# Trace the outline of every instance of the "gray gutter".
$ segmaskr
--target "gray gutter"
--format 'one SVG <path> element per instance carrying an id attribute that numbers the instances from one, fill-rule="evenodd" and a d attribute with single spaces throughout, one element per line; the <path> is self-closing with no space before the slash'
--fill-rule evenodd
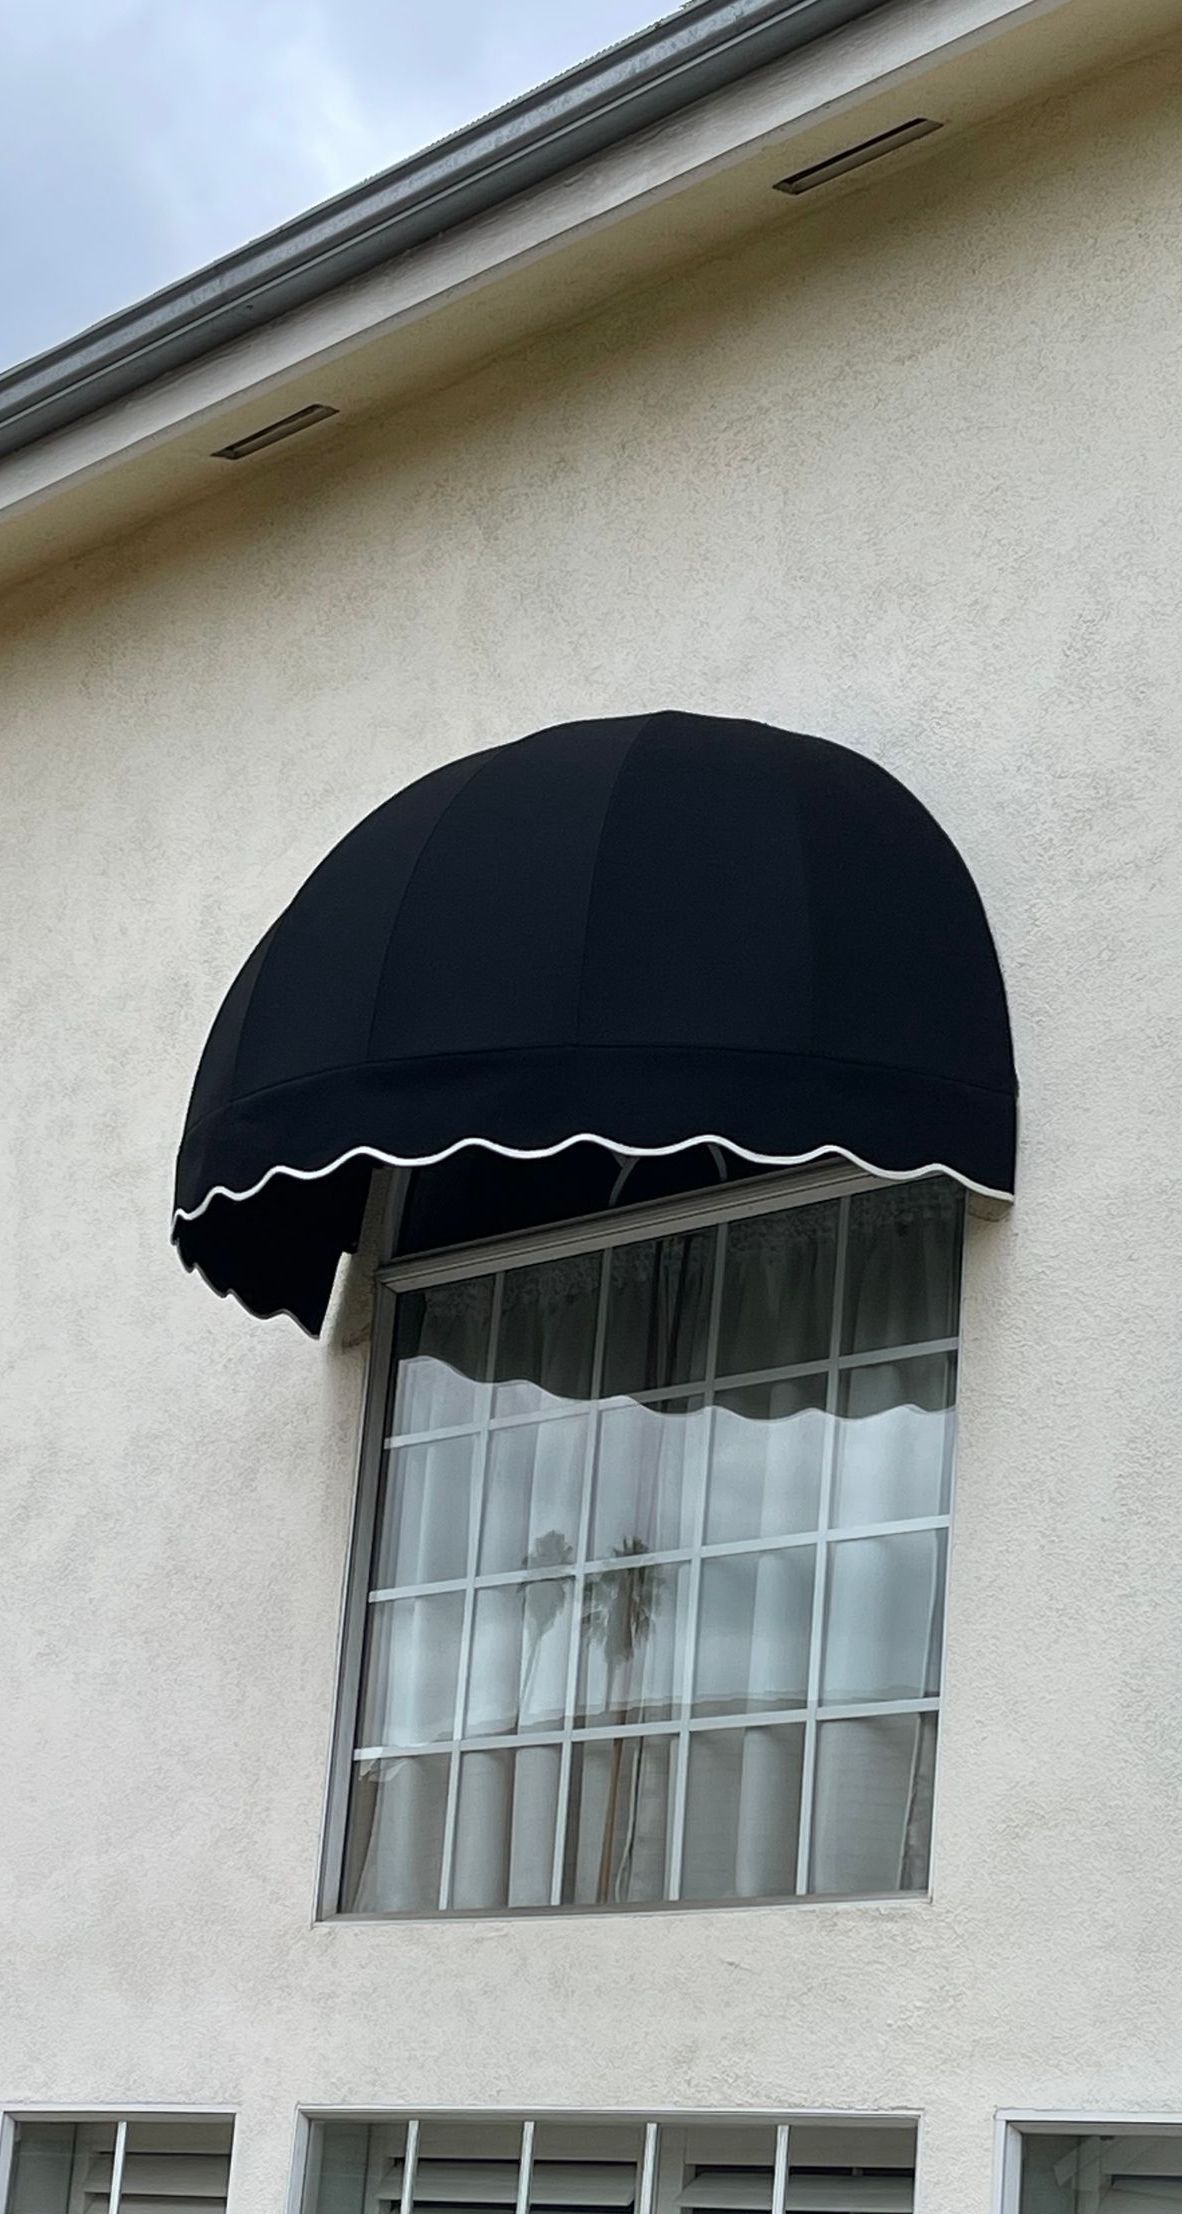
<path id="1" fill-rule="evenodd" d="M 503 204 L 734 82 L 887 4 L 887 0 L 691 0 L 689 5 L 448 138 L 0 377 L 0 455 L 13 453 L 444 233 Z"/>

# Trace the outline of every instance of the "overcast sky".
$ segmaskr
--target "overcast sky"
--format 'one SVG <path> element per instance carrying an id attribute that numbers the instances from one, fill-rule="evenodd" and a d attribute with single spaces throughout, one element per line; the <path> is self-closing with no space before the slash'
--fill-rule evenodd
<path id="1" fill-rule="evenodd" d="M 667 0 L 418 0 L 36 0 L 3 8 L 4 67 L 0 84 L 0 234 L 4 263 L 0 302 L 0 364 L 22 360 L 479 115 L 671 8 Z"/>

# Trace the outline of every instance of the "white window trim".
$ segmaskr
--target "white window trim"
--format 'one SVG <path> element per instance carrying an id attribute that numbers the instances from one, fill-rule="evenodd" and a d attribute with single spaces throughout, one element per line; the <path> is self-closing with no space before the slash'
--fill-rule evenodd
<path id="1" fill-rule="evenodd" d="M 1076 2109 L 1001 2109 L 996 2116 L 994 2214 L 1019 2214 L 1023 2138 L 1040 2134 L 1182 2135 L 1182 2115 L 1176 2110 L 1170 2113 L 1096 2112 Z"/>
<path id="2" fill-rule="evenodd" d="M 784 1210 L 931 1178 L 931 1169 L 889 1179 L 838 1161 L 686 1195 L 595 1214 L 383 1263 L 375 1272 L 375 1300 L 363 1397 L 357 1480 L 339 1615 L 333 1724 L 323 1807 L 312 1922 L 385 1922 L 404 1919 L 496 1919 L 495 1911 L 471 1916 L 450 1907 L 407 1918 L 396 1914 L 341 1914 L 339 1907 L 360 1689 L 374 1522 L 384 1453 L 388 1374 L 392 1357 L 396 1298 L 383 1295 L 443 1282 L 456 1282 L 499 1269 L 585 1253 Z M 405 1170 L 392 1179 L 384 1212 L 383 1251 L 395 1242 L 406 1186 Z M 866 1904 L 864 1898 L 802 1893 L 778 1903 L 815 1911 Z M 704 1902 L 673 1899 L 615 1907 L 618 1914 L 703 1912 Z M 513 1920 L 587 1915 L 593 1908 L 563 1903 L 513 1910 Z M 969 1219 L 991 1212 L 966 1193 L 957 1312 L 962 1316 Z M 934 1520 L 946 1533 L 945 1578 L 951 1558 L 956 1485 L 954 1468 L 948 1514 Z M 736 1899 L 705 1902 L 706 1910 L 732 1912 L 768 1906 L 768 1901 Z M 939 1712 L 947 1659 L 948 1607 L 944 1605 L 939 1674 L 941 1694 L 925 1704 Z M 885 1894 L 898 1906 L 924 1905 L 931 1897 L 930 1862 L 928 1886 L 922 1891 Z M 938 1730 L 933 1781 L 933 1841 L 935 1835 L 942 1760 L 942 1733 Z M 808 1772 L 802 1779 L 802 1799 L 812 1780 Z"/>

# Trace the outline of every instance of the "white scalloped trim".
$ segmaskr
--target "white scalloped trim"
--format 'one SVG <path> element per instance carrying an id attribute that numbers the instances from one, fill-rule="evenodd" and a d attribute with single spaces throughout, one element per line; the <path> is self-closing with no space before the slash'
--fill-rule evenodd
<path id="1" fill-rule="evenodd" d="M 931 1162 L 907 1171 L 890 1169 L 866 1160 L 840 1144 L 824 1145 L 803 1153 L 783 1155 L 759 1153 L 717 1134 L 701 1134 L 663 1146 L 635 1147 L 596 1133 L 577 1133 L 544 1148 L 517 1148 L 480 1136 L 462 1139 L 435 1153 L 409 1157 L 362 1145 L 346 1151 L 324 1167 L 312 1170 L 277 1163 L 249 1188 L 237 1190 L 221 1185 L 213 1186 L 194 1210 L 176 1209 L 173 1218 L 173 1233 L 178 1223 L 196 1221 L 216 1197 L 238 1202 L 252 1199 L 277 1175 L 301 1181 L 314 1181 L 330 1175 L 350 1161 L 365 1157 L 389 1167 L 420 1168 L 439 1164 L 470 1147 L 481 1147 L 502 1157 L 521 1160 L 551 1158 L 576 1145 L 595 1144 L 615 1154 L 639 1159 L 669 1156 L 701 1146 L 721 1146 L 735 1156 L 760 1167 L 795 1167 L 838 1156 L 867 1174 L 900 1183 L 932 1175 L 944 1175 L 983 1198 L 1012 1203 L 1013 1192 L 981 1184 L 943 1163 Z"/>

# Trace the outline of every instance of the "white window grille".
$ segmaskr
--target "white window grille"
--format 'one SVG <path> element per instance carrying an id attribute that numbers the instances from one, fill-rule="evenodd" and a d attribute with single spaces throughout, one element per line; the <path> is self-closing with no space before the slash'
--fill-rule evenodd
<path id="1" fill-rule="evenodd" d="M 677 2214 L 698 2208 L 705 2214 L 911 2214 L 914 2198 L 916 2133 L 913 2121 L 851 2117 L 839 2121 L 515 2120 L 470 2122 L 434 2119 L 364 2122 L 328 2119 L 313 2126 L 302 2214 L 459 2214 L 459 2210 L 514 2208 L 516 2214 L 563 2210 L 563 2214 Z"/>
<path id="2" fill-rule="evenodd" d="M 850 1173 L 807 1188 L 768 1187 L 645 1212 L 384 1271 L 344 1678 L 337 1789 L 330 1824 L 326 1906 L 347 1913 L 495 1912 L 918 1891 L 927 1886 L 954 1427 L 963 1193 L 944 1179 L 885 1187 Z"/>
<path id="3" fill-rule="evenodd" d="M 2 2163 L 9 2179 L 0 2196 L 4 2214 L 122 2214 L 221 2214 L 226 2205 L 233 2131 L 232 2119 L 224 2117 L 114 2117 L 82 2119 L 42 2115 L 5 2118 Z"/>

